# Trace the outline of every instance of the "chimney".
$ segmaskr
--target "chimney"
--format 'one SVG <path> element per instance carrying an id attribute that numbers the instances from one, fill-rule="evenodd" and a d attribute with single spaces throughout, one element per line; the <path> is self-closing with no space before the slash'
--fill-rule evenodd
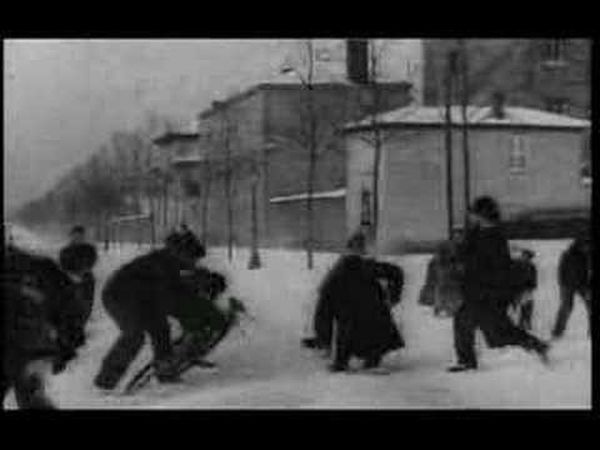
<path id="1" fill-rule="evenodd" d="M 369 47 L 367 39 L 348 39 L 346 42 L 346 54 L 347 76 L 350 81 L 359 84 L 367 84 L 369 81 Z"/>
<path id="2" fill-rule="evenodd" d="M 505 112 L 505 95 L 502 91 L 498 91 L 493 94 L 492 112 L 492 116 L 497 119 L 503 119 L 506 117 Z"/>

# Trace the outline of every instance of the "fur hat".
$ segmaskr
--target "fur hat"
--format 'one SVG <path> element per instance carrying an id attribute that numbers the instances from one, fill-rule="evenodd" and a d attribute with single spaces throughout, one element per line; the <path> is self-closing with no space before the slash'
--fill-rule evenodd
<path id="1" fill-rule="evenodd" d="M 363 233 L 359 231 L 350 237 L 347 243 L 347 249 L 355 251 L 364 251 L 366 246 L 366 237 Z"/>
<path id="2" fill-rule="evenodd" d="M 499 207 L 497 203 L 492 197 L 488 196 L 482 196 L 475 199 L 475 200 L 469 209 L 469 212 L 476 215 L 481 217 L 491 222 L 500 222 L 500 212 Z"/>
<path id="3" fill-rule="evenodd" d="M 76 225 L 72 227 L 70 231 L 70 234 L 77 234 L 81 233 L 81 234 L 85 233 L 85 227 L 82 225 Z"/>

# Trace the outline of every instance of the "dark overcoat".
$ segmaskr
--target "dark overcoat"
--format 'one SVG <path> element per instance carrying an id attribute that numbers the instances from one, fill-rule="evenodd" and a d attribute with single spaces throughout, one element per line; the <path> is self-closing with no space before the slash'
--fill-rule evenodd
<path id="1" fill-rule="evenodd" d="M 177 256 L 167 249 L 159 249 L 136 258 L 123 266 L 109 277 L 102 292 L 102 300 L 106 309 L 121 328 L 152 332 L 168 327 L 168 316 L 175 317 L 185 329 L 193 330 L 204 326 L 213 314 L 215 307 L 208 298 L 216 278 L 220 283 L 220 290 L 224 290 L 225 280 L 204 269 L 199 268 Z"/>
<path id="2" fill-rule="evenodd" d="M 508 308 L 515 294 L 515 283 L 512 278 L 513 264 L 510 254 L 508 241 L 500 225 L 491 227 L 478 227 L 470 229 L 467 233 L 462 250 L 462 258 L 464 265 L 464 302 L 463 306 L 480 326 L 490 347 L 499 347 L 514 343 L 515 328 L 508 316 Z"/>
<path id="3" fill-rule="evenodd" d="M 373 260 L 354 255 L 348 255 L 340 258 L 325 278 L 320 288 L 315 324 L 317 339 L 326 345 L 331 343 L 333 322 L 336 322 L 338 339 L 342 336 L 342 344 L 351 355 L 365 358 L 403 347 L 404 342 L 391 316 L 391 307 L 399 302 L 403 285 L 403 274 L 400 268 L 391 264 L 377 262 Z"/>

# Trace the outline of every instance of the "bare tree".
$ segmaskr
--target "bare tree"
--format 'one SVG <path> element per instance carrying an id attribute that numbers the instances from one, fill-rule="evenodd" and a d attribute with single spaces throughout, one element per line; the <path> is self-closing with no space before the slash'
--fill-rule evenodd
<path id="1" fill-rule="evenodd" d="M 294 144 L 307 151 L 306 192 L 306 233 L 305 246 L 307 254 L 307 267 L 311 270 L 314 266 L 314 251 L 315 243 L 314 226 L 315 222 L 314 197 L 318 166 L 321 156 L 336 147 L 331 145 L 337 137 L 337 127 L 342 124 L 347 117 L 349 99 L 346 97 L 342 109 L 339 104 L 329 105 L 324 102 L 318 102 L 315 93 L 315 66 L 316 56 L 313 40 L 307 40 L 302 43 L 303 57 L 299 68 L 289 63 L 282 69 L 282 73 L 296 74 L 304 89 L 303 97 L 298 114 L 300 125 L 298 132 L 284 136 L 270 136 L 271 144 L 281 140 L 287 145 Z"/>

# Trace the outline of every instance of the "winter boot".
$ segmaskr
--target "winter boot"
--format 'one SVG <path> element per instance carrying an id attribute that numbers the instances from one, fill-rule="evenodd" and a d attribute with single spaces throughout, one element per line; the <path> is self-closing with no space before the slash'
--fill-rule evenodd
<path id="1" fill-rule="evenodd" d="M 455 365 L 448 368 L 447 371 L 451 373 L 455 373 L 469 371 L 477 370 L 477 364 L 475 363 L 459 363 Z"/>
<path id="2" fill-rule="evenodd" d="M 534 345 L 532 349 L 537 355 L 542 363 L 547 366 L 550 364 L 549 354 L 550 346 L 547 342 L 539 341 L 534 344 Z"/>

